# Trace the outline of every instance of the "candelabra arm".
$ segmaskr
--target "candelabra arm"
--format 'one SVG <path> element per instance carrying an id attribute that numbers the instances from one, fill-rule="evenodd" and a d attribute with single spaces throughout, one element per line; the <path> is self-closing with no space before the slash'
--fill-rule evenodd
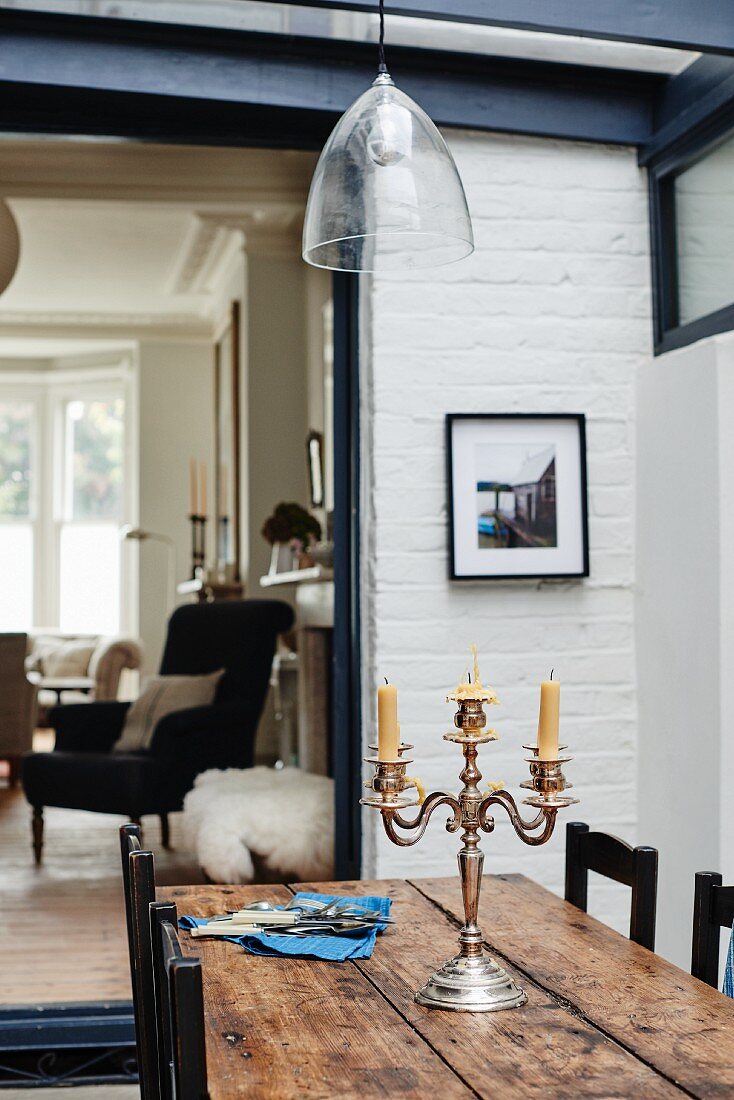
<path id="1" fill-rule="evenodd" d="M 486 796 L 481 802 L 478 812 L 479 820 L 482 830 L 490 833 L 494 827 L 494 821 L 487 811 L 494 805 L 501 805 L 506 811 L 516 833 L 524 843 L 532 846 L 544 844 L 553 833 L 558 812 L 557 807 L 547 807 L 541 808 L 535 818 L 529 821 L 523 819 L 512 795 L 506 791 L 498 791 Z M 544 825 L 541 833 L 534 832 Z"/>
<path id="2" fill-rule="evenodd" d="M 412 846 L 420 840 L 424 833 L 434 810 L 443 804 L 449 806 L 454 812 L 447 822 L 446 827 L 449 832 L 456 832 L 461 825 L 461 806 L 456 797 L 448 793 L 439 791 L 431 794 L 426 798 L 415 817 L 411 820 L 406 820 L 399 812 L 388 809 L 382 810 L 383 823 L 386 834 L 392 842 L 399 846 Z M 413 835 L 406 836 L 396 832 L 395 827 L 410 832 L 417 830 Z"/>

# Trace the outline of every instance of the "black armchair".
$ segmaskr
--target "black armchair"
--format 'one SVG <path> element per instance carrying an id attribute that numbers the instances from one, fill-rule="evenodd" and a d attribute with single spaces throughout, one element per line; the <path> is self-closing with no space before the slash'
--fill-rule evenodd
<path id="1" fill-rule="evenodd" d="M 277 636 L 292 627 L 293 610 L 281 601 L 245 600 L 181 606 L 171 615 L 160 674 L 201 675 L 225 668 L 213 704 L 172 712 L 158 721 L 149 751 L 113 754 L 110 750 L 120 735 L 129 703 L 104 702 L 54 707 L 49 716 L 56 733 L 55 750 L 50 753 L 29 753 L 23 758 L 22 779 L 25 794 L 33 810 L 33 844 L 36 862 L 40 864 L 43 841 L 43 807 L 50 806 L 124 815 L 137 823 L 144 814 L 160 815 L 164 846 L 168 844 L 168 813 L 179 810 L 198 773 L 213 768 L 252 766 L 256 732 L 266 695 Z"/>

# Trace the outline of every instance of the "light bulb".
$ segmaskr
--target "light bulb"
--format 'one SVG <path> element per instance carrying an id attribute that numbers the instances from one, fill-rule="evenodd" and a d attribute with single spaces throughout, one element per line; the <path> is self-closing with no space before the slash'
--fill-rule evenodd
<path id="1" fill-rule="evenodd" d="M 397 164 L 411 151 L 412 125 L 410 113 L 403 105 L 396 101 L 394 84 L 388 73 L 380 73 L 374 82 L 373 87 L 378 88 L 379 99 L 374 108 L 374 116 L 370 124 L 365 137 L 368 154 L 374 163 L 382 167 L 388 167 Z"/>
<path id="2" fill-rule="evenodd" d="M 375 120 L 366 137 L 368 153 L 376 165 L 387 167 L 400 163 L 410 150 L 410 115 L 404 108 L 393 102 L 383 102 L 377 106 Z"/>

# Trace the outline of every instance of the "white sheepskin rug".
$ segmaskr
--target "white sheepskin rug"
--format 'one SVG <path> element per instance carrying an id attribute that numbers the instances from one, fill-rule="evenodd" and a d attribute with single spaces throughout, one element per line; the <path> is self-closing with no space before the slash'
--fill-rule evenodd
<path id="1" fill-rule="evenodd" d="M 194 787 L 185 797 L 183 813 L 184 839 L 211 881 L 227 883 L 248 883 L 254 879 L 253 854 L 257 855 L 270 871 L 308 881 L 324 881 L 333 877 L 334 796 L 332 779 L 304 772 L 294 767 L 275 769 L 259 766 L 249 769 L 208 770 L 196 778 Z"/>

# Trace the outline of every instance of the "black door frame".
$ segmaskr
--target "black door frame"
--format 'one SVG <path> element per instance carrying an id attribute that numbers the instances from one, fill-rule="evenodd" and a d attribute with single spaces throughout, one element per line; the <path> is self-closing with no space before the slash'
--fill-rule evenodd
<path id="1" fill-rule="evenodd" d="M 334 617 L 335 621 L 332 669 L 332 756 L 335 785 L 335 876 L 341 880 L 361 877 L 361 816 L 359 802 L 361 792 L 360 583 L 359 415 L 358 276 L 338 272 L 333 278 L 334 327 L 333 365 L 334 383 Z M 221 144 L 234 148 L 299 148 L 317 151 L 322 147 L 321 122 L 318 135 L 309 127 L 311 111 L 292 108 L 285 112 L 265 111 L 252 140 L 246 119 L 237 138 L 232 130 Z M 172 137 L 169 118 L 148 115 L 137 131 L 136 94 L 120 92 L 111 105 L 104 96 L 106 135 L 112 138 L 122 134 L 135 140 L 179 145 L 200 143 L 196 135 Z M 61 122 L 55 120 L 53 136 L 102 136 L 93 106 L 97 92 L 89 88 L 76 104 L 67 104 Z M 198 101 L 197 124 L 206 130 L 208 117 L 216 133 L 222 104 L 215 100 Z M 20 135 L 30 123 L 20 105 L 16 116 L 12 101 L 6 101 L 2 119 L 5 126 L 15 118 L 17 124 L 8 128 Z M 44 102 L 53 97 L 53 88 L 38 85 L 36 92 Z M 298 142 L 292 141 L 302 115 L 304 125 Z M 40 132 L 30 128 L 24 131 L 36 138 Z"/>
<path id="2" fill-rule="evenodd" d="M 361 808 L 359 802 L 361 791 L 361 627 L 360 604 L 360 439 L 359 404 L 359 277 L 349 273 L 335 273 L 333 277 L 334 343 L 334 560 L 335 599 L 334 603 L 333 730 L 332 754 L 335 788 L 335 877 L 340 880 L 361 878 Z"/>

